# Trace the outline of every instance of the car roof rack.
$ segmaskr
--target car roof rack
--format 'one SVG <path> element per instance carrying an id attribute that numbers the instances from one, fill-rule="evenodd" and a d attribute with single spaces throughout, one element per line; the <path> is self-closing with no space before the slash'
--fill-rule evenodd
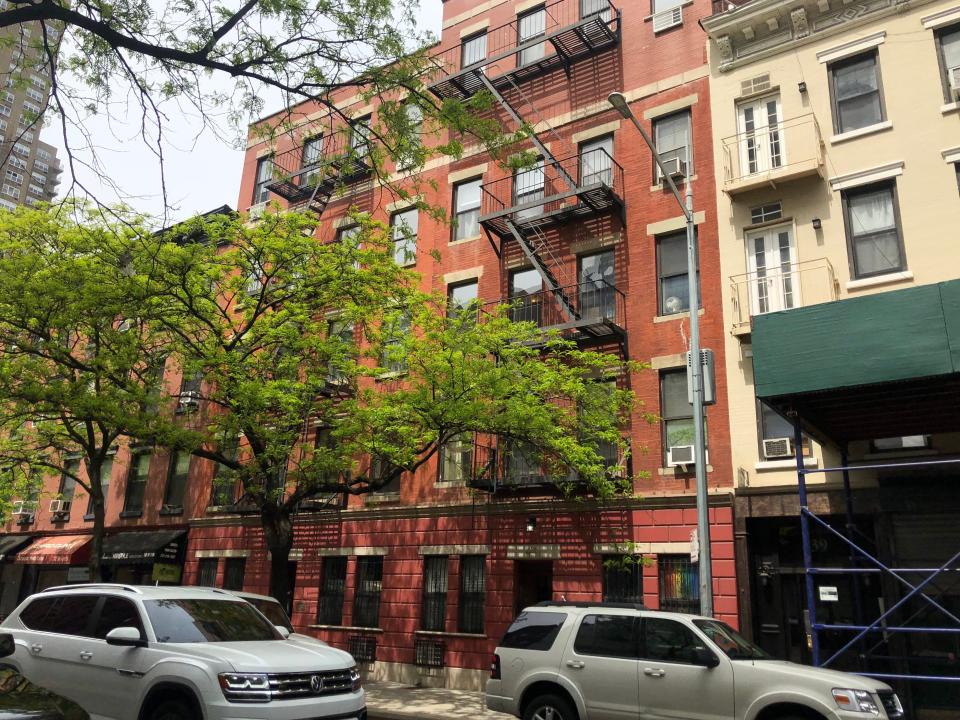
<path id="1" fill-rule="evenodd" d="M 124 584 L 106 583 L 78 583 L 80 584 L 61 585 L 48 587 L 41 591 L 42 592 L 83 589 L 103 589 L 120 590 L 140 594 L 143 592 L 134 586 Z"/>
<path id="2" fill-rule="evenodd" d="M 612 602 L 603 601 L 599 602 L 565 601 L 541 601 L 533 607 L 565 607 L 588 608 L 626 609 L 637 610 L 646 610 L 647 608 L 642 603 Z"/>

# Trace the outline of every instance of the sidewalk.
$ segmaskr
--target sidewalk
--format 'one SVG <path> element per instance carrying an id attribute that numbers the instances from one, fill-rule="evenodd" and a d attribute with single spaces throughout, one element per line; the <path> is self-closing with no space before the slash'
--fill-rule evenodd
<path id="1" fill-rule="evenodd" d="M 512 716 L 487 710 L 484 705 L 483 693 L 439 688 L 420 688 L 398 683 L 371 681 L 363 684 L 367 694 L 367 707 L 371 720 L 461 720 L 468 718 L 479 720 L 509 720 Z"/>

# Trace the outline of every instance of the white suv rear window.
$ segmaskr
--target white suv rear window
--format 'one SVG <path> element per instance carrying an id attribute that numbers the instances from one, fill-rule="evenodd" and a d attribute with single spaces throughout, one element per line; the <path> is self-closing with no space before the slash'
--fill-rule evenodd
<path id="1" fill-rule="evenodd" d="M 520 614 L 511 625 L 500 644 L 501 647 L 519 649 L 547 651 L 551 648 L 556 637 L 567 616 L 563 613 L 530 611 L 525 611 Z"/>

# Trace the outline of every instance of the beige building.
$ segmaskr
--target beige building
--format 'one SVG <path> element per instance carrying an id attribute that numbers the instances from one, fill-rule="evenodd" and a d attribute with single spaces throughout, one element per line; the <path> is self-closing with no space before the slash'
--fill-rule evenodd
<path id="1" fill-rule="evenodd" d="M 0 208 L 11 209 L 17 206 L 52 201 L 55 197 L 62 170 L 55 146 L 41 141 L 42 116 L 47 107 L 50 94 L 50 72 L 43 67 L 45 63 L 41 49 L 42 36 L 40 23 L 34 22 L 5 28 L 0 31 L 6 39 L 0 45 Z M 48 23 L 45 36 L 53 44 L 59 36 L 58 30 Z"/>
<path id="2" fill-rule="evenodd" d="M 756 0 L 744 3 L 714 2 L 715 14 L 701 22 L 708 36 L 718 201 L 721 270 L 728 284 L 723 306 L 733 462 L 737 483 L 738 575 L 741 579 L 741 625 L 773 652 L 799 660 L 811 660 L 801 547 L 794 429 L 782 412 L 797 409 L 805 431 L 802 450 L 811 507 L 842 529 L 847 524 L 843 474 L 814 472 L 848 462 L 863 465 L 950 458 L 960 447 L 952 424 L 932 421 L 936 412 L 898 426 L 892 421 L 923 405 L 913 396 L 900 397 L 900 406 L 882 405 L 897 392 L 859 389 L 858 375 L 843 382 L 844 399 L 829 410 L 810 399 L 842 388 L 827 385 L 847 367 L 862 375 L 864 384 L 898 347 L 905 348 L 902 367 L 931 349 L 919 342 L 921 313 L 912 324 L 906 301 L 960 275 L 960 3 L 956 0 Z M 872 551 L 896 559 L 916 545 L 960 549 L 960 533 L 943 513 L 956 491 L 942 495 L 926 474 L 949 475 L 947 465 L 908 469 L 880 468 L 849 473 L 854 518 Z M 845 580 L 829 581 L 841 597 L 818 603 L 817 617 L 853 623 L 853 595 L 860 592 L 868 615 L 875 615 L 881 588 Z M 893 346 L 869 349 L 854 337 L 825 341 L 824 325 L 861 315 L 878 325 L 874 338 L 902 323 Z M 960 707 L 960 683 L 938 683 L 912 691 L 918 708 Z M 811 537 L 814 564 L 848 566 L 849 547 L 826 531 Z M 870 392 L 880 399 L 874 409 L 840 423 L 838 408 L 850 409 Z M 878 301 L 856 299 L 890 293 L 890 302 L 906 308 L 884 322 Z M 846 642 L 843 632 L 824 632 L 821 658 Z M 906 492 L 915 514 L 905 518 L 904 477 L 926 478 Z M 903 661 L 913 674 L 940 674 L 932 669 Z M 775 346 L 769 340 L 777 327 L 791 329 Z M 912 491 L 927 495 L 928 505 L 921 509 Z M 933 534 L 907 531 L 919 521 Z M 942 652 L 957 651 L 954 638 Z M 778 353 L 781 368 L 769 367 Z M 757 397 L 770 397 L 772 409 Z"/>

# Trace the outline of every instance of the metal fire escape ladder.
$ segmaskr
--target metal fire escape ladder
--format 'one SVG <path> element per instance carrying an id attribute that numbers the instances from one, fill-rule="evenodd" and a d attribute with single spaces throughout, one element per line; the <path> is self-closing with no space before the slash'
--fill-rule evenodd
<path id="1" fill-rule="evenodd" d="M 546 247 L 545 239 L 535 226 L 525 227 L 522 232 L 509 216 L 504 223 L 528 259 L 541 276 L 547 289 L 556 299 L 562 312 L 569 322 L 581 318 L 555 275 L 541 257 L 529 240 L 528 234 L 540 233 L 542 247 Z M 530 138 L 545 162 L 549 162 L 552 167 L 556 167 L 568 188 L 572 191 L 577 190 L 577 184 L 540 140 L 536 133 L 531 131 Z M 486 76 L 482 69 L 478 69 L 477 75 L 486 88 L 520 127 L 524 124 L 522 117 L 494 86 Z M 522 97 L 530 104 L 528 99 L 521 93 Z"/>

